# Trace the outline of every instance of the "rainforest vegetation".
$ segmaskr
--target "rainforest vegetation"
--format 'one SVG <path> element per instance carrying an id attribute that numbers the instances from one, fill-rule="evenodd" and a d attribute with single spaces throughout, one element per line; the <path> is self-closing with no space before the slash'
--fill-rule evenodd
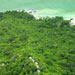
<path id="1" fill-rule="evenodd" d="M 35 17 L 26 12 L 8 11 L 6 12 L 1 12 L 0 15 L 0 75 L 37 75 L 36 68 L 35 64 L 30 60 L 29 59 L 30 56 L 34 58 L 32 59 L 36 59 L 34 60 L 39 63 L 40 71 L 40 75 L 75 75 L 75 26 L 70 25 L 70 24 L 68 20 L 64 20 L 63 17 L 55 17 L 51 18 L 47 17 L 45 18 L 35 19 Z"/>

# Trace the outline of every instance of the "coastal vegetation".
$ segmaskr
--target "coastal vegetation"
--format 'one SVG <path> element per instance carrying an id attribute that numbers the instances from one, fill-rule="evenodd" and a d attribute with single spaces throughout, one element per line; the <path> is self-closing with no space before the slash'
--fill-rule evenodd
<path id="1" fill-rule="evenodd" d="M 40 70 L 40 75 L 75 75 L 75 26 L 71 26 L 68 20 L 64 20 L 63 17 L 55 17 L 51 18 L 47 17 L 45 18 L 35 19 L 35 17 L 26 12 L 9 11 L 5 12 L 0 13 L 0 75 L 37 75 L 37 70 L 36 65 L 28 58 L 31 57 L 37 62 L 38 62 Z"/>

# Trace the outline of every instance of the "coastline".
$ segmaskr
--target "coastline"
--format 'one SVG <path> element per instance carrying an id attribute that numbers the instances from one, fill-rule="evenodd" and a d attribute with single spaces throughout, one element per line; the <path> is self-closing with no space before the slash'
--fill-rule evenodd
<path id="1" fill-rule="evenodd" d="M 41 10 L 37 10 L 25 9 L 20 9 L 16 10 L 12 10 L 12 11 L 23 12 L 21 11 L 26 12 L 34 16 L 36 20 L 37 19 L 43 18 L 48 16 L 49 17 L 53 17 L 60 16 L 64 18 L 66 20 L 70 20 L 70 24 L 73 25 L 75 25 L 75 15 L 46 15 L 36 14 Z M 8 11 L 10 11 L 9 9 Z M 53 11 L 54 11 L 54 10 L 53 9 Z M 71 19 L 72 19 L 72 20 L 71 21 Z"/>
<path id="2" fill-rule="evenodd" d="M 38 14 L 40 15 L 37 15 L 37 12 L 39 12 L 39 10 L 33 10 L 27 9 L 24 9 L 20 10 L 16 10 L 19 12 L 23 12 L 21 11 L 26 12 L 34 16 L 36 20 L 37 19 L 38 19 L 46 17 L 47 16 L 42 15 Z M 46 15 L 49 17 L 61 16 L 66 20 L 70 20 L 70 24 L 73 25 L 75 25 L 75 15 L 68 15 L 62 16 L 64 15 L 58 15 L 52 16 Z M 71 19 L 72 19 L 72 20 L 71 21 Z"/>

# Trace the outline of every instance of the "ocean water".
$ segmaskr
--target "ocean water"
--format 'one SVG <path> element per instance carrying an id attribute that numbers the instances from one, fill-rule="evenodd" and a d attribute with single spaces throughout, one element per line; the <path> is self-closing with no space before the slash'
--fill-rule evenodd
<path id="1" fill-rule="evenodd" d="M 0 12 L 10 10 L 26 9 L 36 10 L 38 11 L 34 14 L 37 16 L 51 16 L 49 17 L 58 16 L 64 16 L 66 18 L 75 18 L 75 0 L 0 0 Z"/>

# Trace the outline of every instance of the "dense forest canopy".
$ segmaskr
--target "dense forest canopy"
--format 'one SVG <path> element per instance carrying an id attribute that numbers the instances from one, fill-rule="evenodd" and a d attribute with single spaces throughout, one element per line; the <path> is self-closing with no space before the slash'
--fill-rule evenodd
<path id="1" fill-rule="evenodd" d="M 21 11 L 23 12 L 11 11 L 6 11 L 8 12 L 0 13 L 0 75 L 37 75 L 36 68 L 35 64 L 29 60 L 29 56 L 31 56 L 39 63 L 40 69 L 40 75 L 75 75 L 75 26 L 72 26 L 70 25 L 68 20 L 64 20 L 63 17 L 56 17 L 51 18 L 47 17 L 45 18 L 41 18 L 36 20 L 34 16 L 33 16 L 28 13 Z"/>

